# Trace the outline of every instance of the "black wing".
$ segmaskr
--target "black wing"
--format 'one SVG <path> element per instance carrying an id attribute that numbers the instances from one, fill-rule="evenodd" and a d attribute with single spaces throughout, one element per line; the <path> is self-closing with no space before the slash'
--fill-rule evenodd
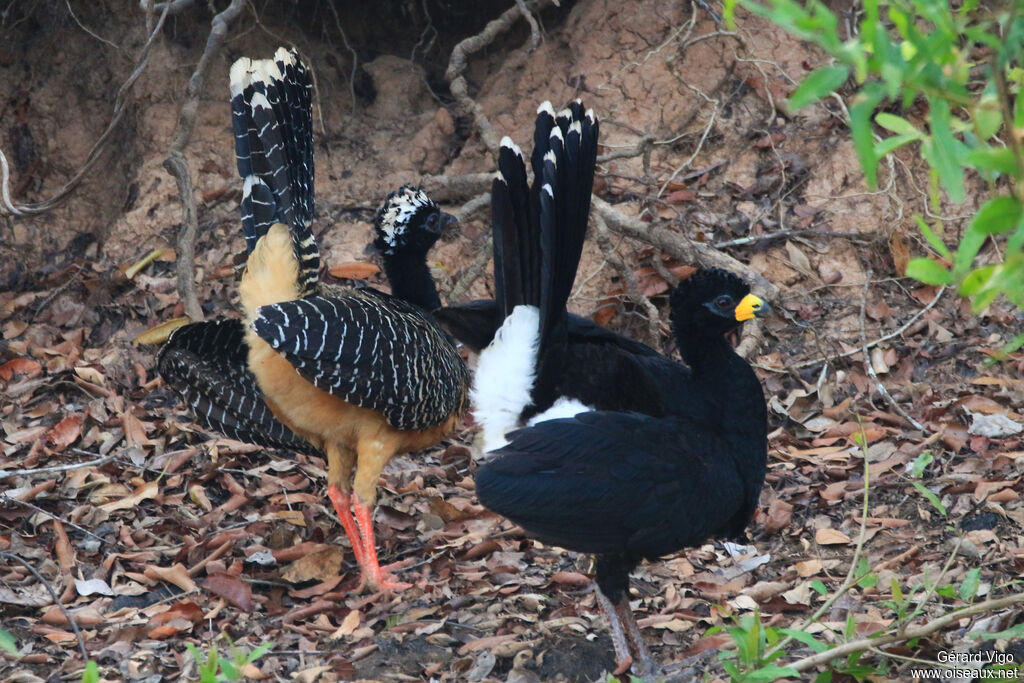
<path id="1" fill-rule="evenodd" d="M 242 320 L 230 319 L 190 324 L 175 330 L 161 350 L 158 359 L 158 371 L 168 385 L 177 392 L 191 409 L 200 424 L 235 440 L 269 447 L 320 455 L 318 450 L 276 419 L 264 400 L 263 394 L 247 365 L 248 350 Z"/>
<path id="2" fill-rule="evenodd" d="M 763 451 L 735 456 L 735 446 L 686 419 L 658 418 L 631 413 L 593 412 L 570 418 L 544 422 L 509 434 L 510 443 L 477 470 L 476 491 L 482 504 L 549 542 L 580 552 L 616 553 L 639 557 L 656 557 L 699 544 L 711 536 L 738 533 L 751 517 L 763 479 Z"/>
<path id="3" fill-rule="evenodd" d="M 288 359 L 302 376 L 320 389 L 337 396 L 352 404 L 382 413 L 391 425 L 399 429 L 425 429 L 439 424 L 452 415 L 464 411 L 469 378 L 465 365 L 447 334 L 412 304 L 370 288 L 363 288 L 338 297 L 317 296 L 261 307 L 252 325 L 257 334 Z"/>

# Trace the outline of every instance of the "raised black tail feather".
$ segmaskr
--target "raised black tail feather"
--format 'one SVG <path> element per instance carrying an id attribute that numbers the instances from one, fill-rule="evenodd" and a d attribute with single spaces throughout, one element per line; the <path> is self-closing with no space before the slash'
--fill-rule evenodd
<path id="1" fill-rule="evenodd" d="M 239 175 L 245 182 L 241 207 L 243 229 L 250 252 L 273 223 L 280 222 L 288 225 L 292 234 L 294 250 L 300 265 L 300 289 L 310 292 L 318 279 L 319 255 L 311 230 L 314 207 L 314 179 L 311 94 L 312 86 L 310 72 L 296 52 L 280 48 L 273 59 L 261 60 L 239 59 L 231 69 L 232 115 Z"/>
<path id="2" fill-rule="evenodd" d="M 523 157 L 519 149 L 508 139 L 503 140 L 498 160 L 499 178 L 495 179 L 492 190 L 493 235 L 498 325 L 518 304 L 536 305 L 540 312 L 540 339 L 537 375 L 532 396 L 535 410 L 543 410 L 554 401 L 555 384 L 567 344 L 567 303 L 581 255 L 587 226 L 597 147 L 598 125 L 592 114 L 584 111 L 581 103 L 575 102 L 557 115 L 547 102 L 538 109 L 531 160 L 534 181 L 528 188 Z"/>
<path id="3" fill-rule="evenodd" d="M 540 332 L 536 378 L 532 395 L 536 410 L 543 410 L 555 400 L 557 378 L 561 375 L 568 342 L 568 313 L 566 308 L 581 256 L 587 228 L 596 157 L 597 137 L 597 122 L 585 113 L 581 104 L 576 102 L 556 116 L 554 122 L 559 132 L 552 125 L 548 138 L 548 158 L 541 157 L 544 184 L 551 187 L 553 197 L 546 203 L 544 191 L 540 196 L 540 238 L 542 246 Z"/>
<path id="4" fill-rule="evenodd" d="M 158 371 L 166 383 L 179 394 L 192 411 L 200 424 L 229 438 L 257 445 L 319 455 L 318 450 L 276 419 L 265 402 L 262 392 L 247 365 L 248 348 L 242 321 L 236 319 L 191 323 L 176 330 L 161 350 L 158 359 Z"/>

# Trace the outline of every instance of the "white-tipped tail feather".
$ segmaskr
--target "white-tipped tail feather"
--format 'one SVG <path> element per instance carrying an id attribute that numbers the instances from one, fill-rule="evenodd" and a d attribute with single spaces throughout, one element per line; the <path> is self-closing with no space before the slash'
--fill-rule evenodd
<path id="1" fill-rule="evenodd" d="M 518 427 L 520 414 L 530 403 L 535 374 L 536 359 L 539 343 L 539 310 L 533 306 L 521 305 L 514 308 L 497 332 L 491 344 L 480 354 L 471 392 L 474 418 L 483 427 L 483 451 L 488 452 L 506 445 L 505 435 Z"/>

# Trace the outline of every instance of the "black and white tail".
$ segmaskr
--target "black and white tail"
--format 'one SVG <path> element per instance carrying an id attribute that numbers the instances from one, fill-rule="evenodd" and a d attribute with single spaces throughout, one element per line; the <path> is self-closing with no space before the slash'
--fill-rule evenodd
<path id="1" fill-rule="evenodd" d="M 278 49 L 273 58 L 260 60 L 242 57 L 233 64 L 230 71 L 231 105 L 238 171 L 244 183 L 241 209 L 243 229 L 249 253 L 274 223 L 283 223 L 289 227 L 299 268 L 299 289 L 304 295 L 312 292 L 318 280 L 320 263 L 318 249 L 311 230 L 314 207 L 314 181 L 311 73 L 295 50 L 282 48 Z"/>
<path id="2" fill-rule="evenodd" d="M 579 262 L 586 233 L 596 159 L 599 124 L 592 111 L 586 111 L 579 100 L 557 114 L 547 101 L 538 108 L 531 162 L 534 178 L 532 187 L 528 187 L 523 152 L 508 138 L 503 138 L 498 162 L 499 175 L 492 184 L 492 209 L 496 294 L 499 314 L 505 319 L 491 345 L 481 354 L 473 386 L 474 416 L 483 425 L 485 451 L 504 444 L 504 434 L 520 425 L 527 418 L 551 407 L 556 401 L 556 383 L 566 356 L 568 315 L 566 307 Z"/>

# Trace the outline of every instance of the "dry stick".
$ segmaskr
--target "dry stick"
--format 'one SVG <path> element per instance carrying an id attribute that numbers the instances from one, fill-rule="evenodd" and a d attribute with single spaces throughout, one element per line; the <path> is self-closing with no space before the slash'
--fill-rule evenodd
<path id="1" fill-rule="evenodd" d="M 156 37 L 160 34 L 168 12 L 166 6 L 164 11 L 141 51 L 134 70 L 118 90 L 115 96 L 112 117 L 105 130 L 90 150 L 85 162 L 79 170 L 64 186 L 48 199 L 39 202 L 24 204 L 13 204 L 10 195 L 10 171 L 6 157 L 0 149 L 0 208 L 13 216 L 26 216 L 42 214 L 55 208 L 68 198 L 95 165 L 105 150 L 110 138 L 122 119 L 126 109 L 126 96 L 148 64 L 151 49 Z"/>
<path id="2" fill-rule="evenodd" d="M 759 286 L 769 298 L 774 299 L 778 297 L 780 291 L 778 287 L 766 279 L 754 269 L 707 244 L 687 240 L 683 235 L 673 232 L 652 223 L 646 223 L 636 218 L 624 215 L 603 199 L 595 196 L 592 200 L 592 205 L 595 210 L 606 222 L 610 230 L 653 246 L 675 258 L 687 262 L 700 262 L 709 266 L 718 267 L 738 273 Z"/>
<path id="3" fill-rule="evenodd" d="M 482 275 L 491 259 L 493 248 L 493 236 L 488 235 L 486 243 L 480 246 L 472 262 L 463 271 L 449 293 L 447 298 L 449 302 L 458 302 L 466 293 L 475 280 Z"/>
<path id="4" fill-rule="evenodd" d="M 94 538 L 102 544 L 112 544 L 109 542 L 89 530 L 66 519 L 54 514 L 27 501 L 23 501 L 15 497 L 9 496 L 6 491 L 0 494 L 0 502 L 8 502 L 27 507 L 54 520 L 58 521 Z"/>
<path id="5" fill-rule="evenodd" d="M 464 74 L 469 56 L 491 44 L 498 36 L 508 30 L 518 20 L 525 15 L 519 4 L 515 4 L 495 19 L 488 23 L 482 31 L 461 41 L 453 48 L 445 76 L 450 85 L 450 91 L 462 113 L 472 116 L 484 143 L 491 152 L 497 153 L 499 146 L 499 140 L 481 107 L 468 93 L 468 85 Z M 535 10 L 547 4 L 551 0 L 536 0 L 525 4 L 527 7 Z"/>
<path id="6" fill-rule="evenodd" d="M 786 666 L 797 671 L 803 671 L 828 663 L 833 659 L 855 652 L 896 642 L 903 642 L 924 637 L 958 621 L 964 617 L 992 612 L 1006 607 L 1010 607 L 1024 602 L 1024 592 L 1004 597 L 987 600 L 953 612 L 926 623 L 920 627 L 873 638 L 869 637 L 851 641 L 814 655 L 806 657 Z"/>
<path id="7" fill-rule="evenodd" d="M 423 189 L 434 201 L 450 201 L 459 200 L 480 195 L 490 190 L 495 173 L 468 173 L 450 176 L 442 175 L 433 175 L 422 177 L 421 183 Z"/>
<path id="8" fill-rule="evenodd" d="M 660 340 L 660 316 L 658 310 L 640 288 L 632 271 L 615 251 L 610 239 L 607 226 L 600 214 L 594 214 L 594 229 L 593 236 L 604 257 L 618 272 L 623 281 L 625 292 L 629 299 L 643 308 L 647 315 L 649 344 L 656 347 Z"/>
<path id="9" fill-rule="evenodd" d="M 79 629 L 77 624 L 72 618 L 68 611 L 51 585 L 33 566 L 19 556 L 6 552 L 0 551 L 0 557 L 6 558 L 17 562 L 23 566 L 46 588 L 54 602 L 60 609 L 70 625 L 75 636 L 84 661 L 88 661 L 89 657 L 84 638 Z"/>
<path id="10" fill-rule="evenodd" d="M 201 321 L 204 317 L 195 291 L 194 276 L 194 250 L 198 228 L 197 209 L 190 172 L 183 152 L 193 133 L 198 107 L 198 97 L 214 57 L 219 51 L 227 32 L 228 25 L 245 8 L 245 0 L 232 0 L 228 7 L 214 16 L 205 48 L 197 66 L 186 87 L 185 98 L 179 115 L 178 130 L 163 164 L 164 168 L 176 179 L 182 207 L 182 227 L 178 240 L 177 289 L 185 308 L 185 313 L 194 321 Z"/>
<path id="11" fill-rule="evenodd" d="M 32 475 L 46 473 L 59 472 L 101 465 L 114 458 L 114 455 L 108 455 L 103 457 L 90 461 L 66 465 L 46 467 L 33 469 L 13 470 L 0 470 L 0 481 L 13 476 Z"/>
<path id="12" fill-rule="evenodd" d="M 875 383 L 877 389 L 894 409 L 916 429 L 926 434 L 928 430 L 905 411 L 888 391 L 886 387 L 882 384 L 875 371 L 868 352 L 865 328 L 866 305 L 867 295 L 872 273 L 869 269 L 865 274 L 864 286 L 861 300 L 859 321 L 860 325 L 861 347 L 863 355 L 863 363 L 867 373 Z"/>
<path id="13" fill-rule="evenodd" d="M 831 356 L 823 357 L 788 365 L 784 372 L 804 368 L 862 353 L 865 348 L 870 348 L 900 335 L 928 311 L 936 305 L 946 288 L 942 286 L 937 292 L 933 300 L 915 314 L 896 330 L 857 348 Z M 756 366 L 762 369 L 773 371 L 783 371 L 778 368 L 763 366 Z"/>

